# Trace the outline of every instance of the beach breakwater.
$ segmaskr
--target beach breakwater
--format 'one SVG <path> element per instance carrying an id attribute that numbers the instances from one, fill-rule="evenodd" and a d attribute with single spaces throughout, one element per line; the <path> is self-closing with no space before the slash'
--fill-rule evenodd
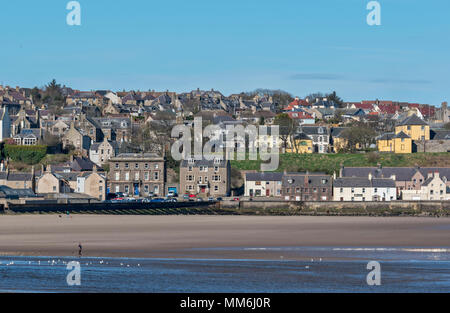
<path id="1" fill-rule="evenodd" d="M 192 202 L 164 203 L 64 203 L 38 202 L 15 204 L 10 203 L 6 206 L 0 207 L 0 212 L 7 214 L 99 214 L 122 215 L 276 215 L 328 215 L 333 216 L 337 215 L 360 216 L 450 216 L 450 201 L 423 201 L 419 202 L 411 201 L 377 202 L 293 202 L 278 200 L 263 201 L 259 200 L 251 201 Z"/>
<path id="2" fill-rule="evenodd" d="M 228 202 L 222 202 L 220 207 L 225 208 L 234 207 L 239 210 L 241 214 L 247 214 L 251 215 L 255 214 L 264 215 L 360 215 L 387 216 L 410 215 L 423 215 L 450 216 L 450 201 L 403 201 L 381 202 L 334 202 L 330 201 L 326 202 L 290 202 L 278 200 L 265 201 L 253 200 L 254 201 Z"/>

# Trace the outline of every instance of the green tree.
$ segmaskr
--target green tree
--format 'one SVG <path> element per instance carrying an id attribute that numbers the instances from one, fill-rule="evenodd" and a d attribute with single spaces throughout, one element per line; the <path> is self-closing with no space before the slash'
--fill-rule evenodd
<path id="1" fill-rule="evenodd" d="M 295 131 L 294 122 L 287 113 L 281 113 L 276 116 L 274 120 L 274 125 L 278 125 L 279 127 L 280 139 L 282 140 L 284 149 L 286 149 L 289 138 L 293 135 L 294 131 Z"/>

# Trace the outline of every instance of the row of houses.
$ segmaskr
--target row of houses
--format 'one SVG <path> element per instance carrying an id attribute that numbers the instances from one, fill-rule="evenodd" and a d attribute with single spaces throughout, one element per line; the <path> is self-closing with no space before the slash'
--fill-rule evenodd
<path id="1" fill-rule="evenodd" d="M 75 158 L 65 164 L 57 166 L 46 165 L 36 172 L 34 166 L 30 172 L 24 172 L 10 171 L 6 165 L 5 167 L 3 161 L 0 166 L 0 186 L 4 186 L 16 190 L 26 190 L 28 194 L 39 195 L 46 198 L 70 197 L 79 198 L 88 198 L 100 200 L 105 200 L 106 196 L 107 178 L 105 173 L 97 170 L 96 164 L 91 164 L 89 160 L 81 158 Z"/>
<path id="2" fill-rule="evenodd" d="M 450 168 L 402 168 L 398 167 L 382 168 L 342 168 L 339 177 L 318 173 L 247 173 L 245 179 L 245 197 L 276 197 L 289 201 L 386 201 L 409 200 L 413 201 L 424 200 L 450 200 Z"/>

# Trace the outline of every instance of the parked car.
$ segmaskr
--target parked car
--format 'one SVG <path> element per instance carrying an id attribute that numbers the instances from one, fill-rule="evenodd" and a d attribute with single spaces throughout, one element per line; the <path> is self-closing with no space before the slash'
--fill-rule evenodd
<path id="1" fill-rule="evenodd" d="M 196 200 L 198 202 L 203 202 L 203 199 L 201 197 L 197 197 Z"/>
<path id="2" fill-rule="evenodd" d="M 218 201 L 223 201 L 223 198 L 221 197 L 219 197 L 215 200 Z"/>
<path id="3" fill-rule="evenodd" d="M 239 201 L 241 200 L 237 197 L 233 198 L 233 201 Z"/>
<path id="4" fill-rule="evenodd" d="M 190 195 L 187 194 L 183 195 L 183 200 L 189 200 L 189 196 Z"/>
<path id="5" fill-rule="evenodd" d="M 150 201 L 152 203 L 160 203 L 165 201 L 165 199 L 161 198 L 155 198 Z"/>
<path id="6" fill-rule="evenodd" d="M 209 197 L 208 200 L 210 202 L 214 202 L 215 201 L 213 197 Z"/>
<path id="7" fill-rule="evenodd" d="M 166 199 L 165 202 L 177 202 L 177 199 L 176 198 L 172 198 L 170 197 Z"/>
<path id="8" fill-rule="evenodd" d="M 178 197 L 178 194 L 173 191 L 169 191 L 166 197 L 169 197 L 167 198 L 172 197 Z"/>

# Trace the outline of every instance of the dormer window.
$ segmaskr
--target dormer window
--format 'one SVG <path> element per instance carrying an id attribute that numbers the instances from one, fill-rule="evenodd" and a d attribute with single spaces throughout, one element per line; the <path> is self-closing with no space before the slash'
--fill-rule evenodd
<path id="1" fill-rule="evenodd" d="M 194 159 L 193 158 L 189 158 L 188 161 L 189 164 L 194 164 Z"/>

